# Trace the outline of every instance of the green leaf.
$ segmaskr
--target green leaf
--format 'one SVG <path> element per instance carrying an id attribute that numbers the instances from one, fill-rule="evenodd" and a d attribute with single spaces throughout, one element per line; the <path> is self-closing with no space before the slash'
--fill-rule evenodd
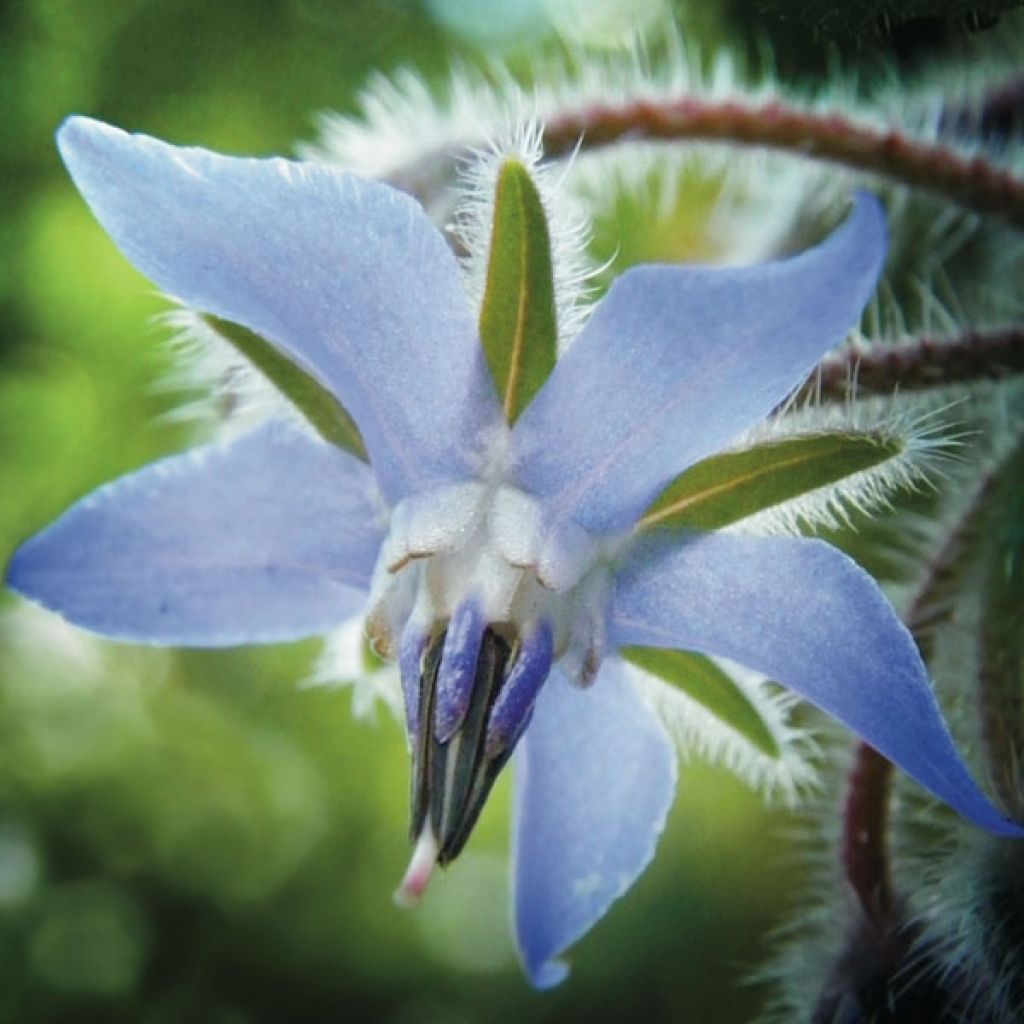
<path id="1" fill-rule="evenodd" d="M 512 424 L 546 380 L 555 364 L 557 349 L 556 315 L 550 237 L 541 198 L 527 170 L 520 162 L 510 159 L 503 164 L 497 180 L 490 252 L 480 322 L 480 332 L 485 355 L 501 397 L 507 421 Z"/>
<path id="2" fill-rule="evenodd" d="M 625 647 L 619 651 L 626 660 L 677 688 L 710 711 L 767 756 L 779 759 L 781 750 L 774 736 L 754 705 L 734 681 L 707 657 L 695 653 L 676 650 L 646 647 Z"/>
<path id="3" fill-rule="evenodd" d="M 275 386 L 280 393 L 297 408 L 307 421 L 326 441 L 346 450 L 364 461 L 368 461 L 365 445 L 356 425 L 348 413 L 331 392 L 304 370 L 282 354 L 267 341 L 241 325 L 207 314 L 201 314 L 202 321 L 224 341 L 233 347 Z"/>
<path id="4" fill-rule="evenodd" d="M 902 440 L 873 433 L 846 432 L 797 437 L 756 445 L 742 451 L 722 454 L 705 459 L 684 472 L 665 489 L 640 521 L 639 528 L 662 527 L 712 529 L 723 527 L 766 509 L 879 465 L 904 453 L 905 445 Z"/>

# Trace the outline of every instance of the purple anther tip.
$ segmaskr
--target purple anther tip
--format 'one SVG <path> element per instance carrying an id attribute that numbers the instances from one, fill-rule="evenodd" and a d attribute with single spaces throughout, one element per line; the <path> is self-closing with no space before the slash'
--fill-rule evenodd
<path id="1" fill-rule="evenodd" d="M 421 628 L 410 623 L 406 627 L 401 638 L 399 665 L 408 734 L 411 741 L 417 736 L 419 729 L 419 694 L 421 682 L 421 667 L 423 654 L 428 640 L 428 634 Z"/>
<path id="2" fill-rule="evenodd" d="M 486 625 L 478 603 L 472 599 L 466 601 L 455 610 L 448 624 L 438 677 L 434 721 L 435 736 L 438 742 L 447 742 L 463 721 L 471 699 L 482 640 Z"/>
<path id="3" fill-rule="evenodd" d="M 553 656 L 553 634 L 549 623 L 541 621 L 532 632 L 523 638 L 519 654 L 494 705 L 488 724 L 485 742 L 485 753 L 488 758 L 494 758 L 515 744 L 529 723 L 537 695 L 551 671 Z"/>

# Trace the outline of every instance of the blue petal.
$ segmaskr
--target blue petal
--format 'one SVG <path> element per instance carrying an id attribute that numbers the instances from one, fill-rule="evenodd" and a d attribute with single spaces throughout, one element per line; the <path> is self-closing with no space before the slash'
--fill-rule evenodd
<path id="1" fill-rule="evenodd" d="M 416 203 L 401 193 L 325 166 L 278 160 L 227 158 L 197 148 L 179 148 L 82 118 L 72 118 L 59 130 L 58 143 L 73 179 L 103 226 L 134 265 L 166 291 L 192 307 L 241 323 L 270 341 L 331 389 L 356 420 L 385 494 L 392 502 L 415 490 L 472 476 L 472 447 L 484 427 L 500 418 L 497 403 L 453 253 Z"/>
<path id="2" fill-rule="evenodd" d="M 877 750 L 968 819 L 997 834 L 1024 837 L 1024 828 L 1006 820 L 978 789 L 959 756 L 930 687 L 927 672 L 911 636 L 870 576 L 839 551 L 821 541 L 708 533 L 694 535 L 684 542 L 658 536 L 638 546 L 618 578 L 611 626 L 615 643 L 678 648 L 727 657 L 774 677 L 841 721 Z"/>
<path id="3" fill-rule="evenodd" d="M 364 602 L 382 532 L 371 470 L 365 464 L 338 449 L 278 424 L 271 424 L 229 445 L 207 447 L 159 462 L 96 490 L 18 550 L 8 566 L 8 585 L 80 626 L 110 637 L 138 642 L 200 646 L 283 641 L 323 632 L 359 610 Z"/>
<path id="4" fill-rule="evenodd" d="M 801 382 L 820 359 L 855 324 L 874 289 L 886 249 L 884 217 L 876 199 L 861 194 L 848 221 L 821 245 L 792 259 L 754 267 L 642 266 L 621 275 L 513 430 L 513 453 L 521 486 L 546 499 L 558 520 L 570 517 L 594 533 L 609 533 L 632 525 L 674 475 L 723 446 L 763 418 Z"/>
<path id="5" fill-rule="evenodd" d="M 516 805 L 514 827 L 514 891 L 516 936 L 523 962 L 532 983 L 547 988 L 563 980 L 569 968 L 554 959 L 584 934 L 633 883 L 651 860 L 676 789 L 676 762 L 673 747 L 663 727 L 636 695 L 618 658 L 607 661 L 592 686 L 585 690 L 572 686 L 556 668 L 537 699 L 534 717 L 516 754 Z"/>

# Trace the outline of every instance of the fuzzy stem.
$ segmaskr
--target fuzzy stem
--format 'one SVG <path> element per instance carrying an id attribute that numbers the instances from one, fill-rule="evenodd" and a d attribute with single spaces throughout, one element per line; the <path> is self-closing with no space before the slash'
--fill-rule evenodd
<path id="1" fill-rule="evenodd" d="M 845 875 L 859 901 L 867 920 L 881 936 L 888 930 L 893 904 L 887 837 L 890 787 L 892 764 L 867 743 L 859 743 L 850 777 L 844 809 L 841 854 Z"/>
<path id="2" fill-rule="evenodd" d="M 886 177 L 906 185 L 927 189 L 976 212 L 998 215 L 1018 227 L 1024 227 L 1024 181 L 996 167 L 980 156 L 968 158 L 946 146 L 919 141 L 896 131 L 860 124 L 836 112 L 827 114 L 789 107 L 778 101 L 757 104 L 687 97 L 678 99 L 628 101 L 617 104 L 598 104 L 553 115 L 546 124 L 543 141 L 548 156 L 566 156 L 578 148 L 593 149 L 624 141 L 718 141 L 767 147 L 825 160 Z"/>
<path id="3" fill-rule="evenodd" d="M 824 358 L 816 373 L 802 389 L 801 396 L 827 401 L 844 401 L 856 394 L 884 394 L 999 380 L 1024 372 L 1024 326 L 1011 325 L 987 330 L 968 329 L 956 336 L 941 338 L 927 336 L 911 337 L 889 344 L 853 345 Z"/>

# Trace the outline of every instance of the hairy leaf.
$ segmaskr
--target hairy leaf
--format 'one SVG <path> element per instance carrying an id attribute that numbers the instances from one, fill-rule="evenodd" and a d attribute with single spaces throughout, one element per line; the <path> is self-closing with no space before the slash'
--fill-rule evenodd
<path id="1" fill-rule="evenodd" d="M 540 196 L 525 166 L 511 158 L 504 163 L 498 175 L 490 252 L 480 322 L 481 339 L 488 363 L 494 376 L 508 423 L 513 423 L 545 381 L 555 365 L 557 335 L 551 249 L 546 218 Z"/>
<path id="2" fill-rule="evenodd" d="M 711 529 L 723 527 L 766 509 L 879 465 L 902 454 L 905 449 L 901 441 L 876 434 L 844 432 L 797 437 L 756 445 L 742 451 L 725 453 L 705 459 L 685 471 L 666 488 L 640 521 L 639 528 L 660 527 Z"/>

